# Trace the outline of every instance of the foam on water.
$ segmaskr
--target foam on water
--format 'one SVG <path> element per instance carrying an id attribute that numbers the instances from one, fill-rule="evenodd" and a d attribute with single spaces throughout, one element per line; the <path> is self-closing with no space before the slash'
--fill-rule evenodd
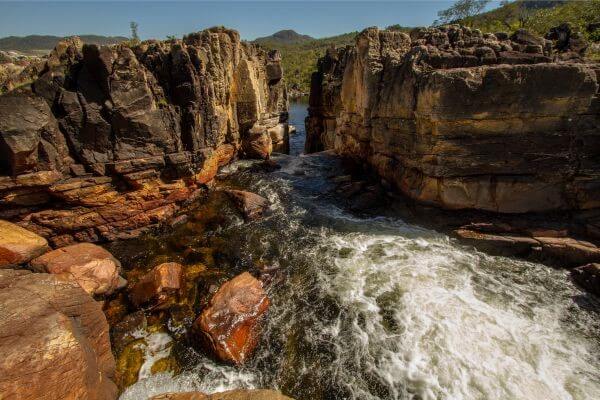
<path id="1" fill-rule="evenodd" d="M 270 288 L 271 307 L 264 329 L 263 339 L 250 364 L 242 368 L 220 365 L 203 357 L 195 368 L 178 376 L 156 375 L 142 380 L 124 392 L 122 399 L 143 399 L 162 392 L 199 390 L 211 393 L 238 387 L 259 387 L 278 388 L 298 399 L 463 399 L 467 400 L 522 399 L 600 399 L 599 322 L 597 301 L 585 296 L 590 309 L 583 308 L 576 301 L 585 295 L 568 280 L 567 272 L 520 260 L 486 255 L 456 242 L 448 236 L 392 218 L 362 218 L 349 214 L 321 195 L 331 169 L 316 157 L 298 157 L 280 160 L 284 165 L 281 171 L 264 176 L 249 174 L 238 183 L 268 198 L 272 205 L 271 214 L 261 222 L 234 226 L 223 231 L 224 240 L 249 258 L 266 260 L 281 267 L 285 279 Z M 306 170 L 306 176 L 296 176 L 297 169 Z"/>
<path id="2" fill-rule="evenodd" d="M 462 250 L 441 235 L 427 239 L 387 235 L 352 234 L 330 235 L 323 238 L 333 250 L 352 249 L 345 257 L 333 257 L 333 270 L 319 274 L 319 281 L 344 309 L 351 310 L 345 321 L 334 321 L 329 327 L 346 326 L 346 330 L 335 329 L 332 339 L 338 344 L 337 362 L 346 365 L 358 364 L 377 377 L 387 388 L 389 398 L 450 399 L 595 399 L 600 392 L 600 383 L 597 359 L 591 355 L 598 349 L 583 336 L 571 330 L 564 320 L 572 310 L 571 293 L 576 290 L 568 285 L 562 272 L 550 270 L 546 267 Z M 355 372 L 350 369 L 339 379 L 357 383 L 351 391 L 351 398 L 377 398 L 355 378 Z M 543 279 L 561 280 L 563 288 L 544 287 Z M 499 270 L 522 278 L 516 281 L 509 276 L 497 277 Z"/>

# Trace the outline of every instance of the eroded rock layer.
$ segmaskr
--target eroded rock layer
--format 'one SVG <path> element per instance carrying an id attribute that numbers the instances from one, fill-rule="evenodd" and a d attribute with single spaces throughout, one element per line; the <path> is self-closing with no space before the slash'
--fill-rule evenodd
<path id="1" fill-rule="evenodd" d="M 330 51 L 319 61 L 318 70 L 313 77 L 307 126 L 307 152 L 333 148 L 337 153 L 368 164 L 383 178 L 402 192 L 417 201 L 450 209 L 474 209 L 505 213 L 540 212 L 554 210 L 597 210 L 600 206 L 600 112 L 599 83 L 600 65 L 583 62 L 579 57 L 584 50 L 582 43 L 560 43 L 519 31 L 510 37 L 505 34 L 485 34 L 458 25 L 405 33 L 368 28 L 359 35 L 354 46 Z"/>
<path id="2" fill-rule="evenodd" d="M 108 47 L 84 45 L 76 38 L 60 43 L 49 57 L 39 76 L 29 88 L 20 88 L 0 96 L 0 218 L 9 219 L 49 239 L 52 245 L 60 246 L 76 241 L 98 241 L 133 236 L 174 214 L 181 203 L 193 197 L 214 178 L 219 168 L 238 154 L 254 157 L 268 157 L 272 150 L 283 151 L 287 145 L 287 96 L 278 54 L 241 42 L 237 32 L 223 28 L 214 28 L 186 36 L 181 40 L 143 42 L 135 46 L 120 45 Z"/>

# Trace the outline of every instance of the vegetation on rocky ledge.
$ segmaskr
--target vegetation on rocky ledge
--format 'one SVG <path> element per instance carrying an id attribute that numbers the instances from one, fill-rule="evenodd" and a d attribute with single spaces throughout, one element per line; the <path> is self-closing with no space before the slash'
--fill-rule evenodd
<path id="1" fill-rule="evenodd" d="M 317 59 L 323 56 L 328 48 L 344 46 L 353 44 L 358 31 L 326 38 L 297 40 L 290 42 L 285 42 L 277 39 L 273 36 L 257 39 L 255 42 L 268 49 L 276 49 L 280 51 L 282 56 L 282 66 L 285 72 L 288 87 L 294 92 L 301 92 L 307 94 L 310 87 L 310 76 L 316 69 L 316 63 Z"/>

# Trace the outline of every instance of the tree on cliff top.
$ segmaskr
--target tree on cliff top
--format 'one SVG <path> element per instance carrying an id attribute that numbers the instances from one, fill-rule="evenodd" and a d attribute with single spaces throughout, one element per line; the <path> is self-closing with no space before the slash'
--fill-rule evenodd
<path id="1" fill-rule="evenodd" d="M 138 27 L 138 23 L 131 21 L 130 24 L 131 36 L 131 40 L 135 42 L 139 42 Z"/>
<path id="2" fill-rule="evenodd" d="M 480 13 L 491 0 L 458 0 L 449 8 L 438 12 L 438 19 L 435 24 L 451 23 L 451 22 L 465 19 Z"/>

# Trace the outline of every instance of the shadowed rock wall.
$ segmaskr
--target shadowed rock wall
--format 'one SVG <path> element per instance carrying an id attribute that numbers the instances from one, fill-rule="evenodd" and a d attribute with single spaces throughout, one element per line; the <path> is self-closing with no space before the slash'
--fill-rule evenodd
<path id="1" fill-rule="evenodd" d="M 555 42 L 520 31 L 509 38 L 506 34 L 486 34 L 464 27 L 450 26 L 437 29 L 425 29 L 408 34 L 369 28 L 359 35 L 354 46 L 330 51 L 319 61 L 318 70 L 313 77 L 307 126 L 307 152 L 333 148 L 337 153 L 366 163 L 390 184 L 417 201 L 450 209 L 476 209 L 504 213 L 519 213 L 558 210 L 597 210 L 600 206 L 600 110 L 599 87 L 600 65 L 583 63 L 579 57 L 583 51 L 581 43 L 563 44 L 560 53 Z"/>
<path id="2" fill-rule="evenodd" d="M 9 219 L 50 239 L 53 245 L 60 246 L 75 241 L 98 241 L 134 236 L 174 214 L 182 202 L 192 198 L 213 179 L 219 168 L 237 155 L 267 158 L 272 150 L 285 152 L 287 144 L 287 96 L 278 53 L 268 53 L 256 46 L 241 42 L 237 32 L 223 28 L 212 28 L 174 41 L 148 41 L 135 46 L 120 45 L 108 47 L 84 45 L 76 38 L 60 43 L 50 55 L 39 77 L 31 86 L 14 90 L 0 97 L 0 218 Z"/>

